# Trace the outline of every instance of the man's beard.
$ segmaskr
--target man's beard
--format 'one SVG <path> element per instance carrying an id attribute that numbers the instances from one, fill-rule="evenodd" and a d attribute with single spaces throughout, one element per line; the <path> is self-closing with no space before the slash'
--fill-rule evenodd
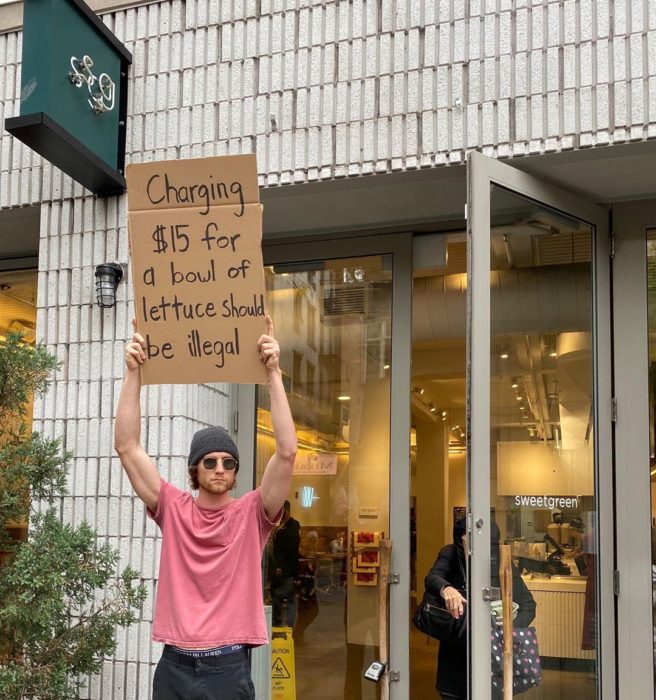
<path id="1" fill-rule="evenodd" d="M 229 480 L 211 480 L 205 485 L 201 484 L 200 487 L 208 492 L 212 494 L 222 494 L 228 492 L 233 488 L 234 484 L 234 479 Z"/>

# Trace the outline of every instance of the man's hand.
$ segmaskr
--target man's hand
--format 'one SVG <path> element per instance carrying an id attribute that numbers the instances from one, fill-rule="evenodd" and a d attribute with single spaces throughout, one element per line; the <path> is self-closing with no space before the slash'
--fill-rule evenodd
<path id="1" fill-rule="evenodd" d="M 280 350 L 279 344 L 274 337 L 274 326 L 271 318 L 268 314 L 266 317 L 267 325 L 267 332 L 261 336 L 258 341 L 258 348 L 261 360 L 265 365 L 268 370 L 274 370 L 279 368 Z"/>
<path id="2" fill-rule="evenodd" d="M 126 346 L 126 365 L 128 370 L 135 370 L 146 360 L 146 344 L 144 339 L 140 334 L 136 332 L 136 320 L 133 318 L 132 323 L 134 331 L 132 338 Z"/>

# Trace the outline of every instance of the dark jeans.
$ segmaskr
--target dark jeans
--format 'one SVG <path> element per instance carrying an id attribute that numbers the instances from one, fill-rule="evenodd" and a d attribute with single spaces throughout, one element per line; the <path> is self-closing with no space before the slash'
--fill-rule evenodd
<path id="1" fill-rule="evenodd" d="M 272 583 L 271 589 L 272 597 L 272 624 L 276 627 L 285 626 L 293 628 L 296 622 L 296 614 L 297 610 L 294 580 L 293 576 L 282 576 L 275 579 Z"/>
<path id="2" fill-rule="evenodd" d="M 153 681 L 153 700 L 255 700 L 255 693 L 250 674 L 250 663 L 247 649 L 225 655 L 201 658 L 188 657 L 177 652 L 166 645 L 156 670 Z"/>

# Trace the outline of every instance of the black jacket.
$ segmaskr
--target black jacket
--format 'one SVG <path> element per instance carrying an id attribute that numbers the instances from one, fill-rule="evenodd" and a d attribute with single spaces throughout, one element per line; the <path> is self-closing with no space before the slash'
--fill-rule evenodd
<path id="1" fill-rule="evenodd" d="M 444 586 L 450 585 L 458 589 L 466 599 L 466 567 L 464 551 L 459 539 L 455 537 L 456 543 L 447 545 L 440 551 L 434 564 L 425 579 L 425 587 L 427 591 L 441 600 L 441 591 Z M 467 698 L 467 668 L 466 645 L 461 643 L 440 642 L 438 656 L 436 687 L 439 692 L 451 694 L 463 698 Z M 536 605 L 532 595 L 521 577 L 520 569 L 513 565 L 513 601 L 519 605 L 517 616 L 514 622 L 514 627 L 528 627 L 535 617 Z M 491 554 L 491 586 L 499 587 L 499 558 L 498 541 L 493 532 Z"/>
<path id="2" fill-rule="evenodd" d="M 273 555 L 275 563 L 275 567 L 282 569 L 282 577 L 294 577 L 298 575 L 299 557 L 300 533 L 300 523 L 291 516 L 289 519 L 277 529 L 273 537 Z"/>
<path id="3" fill-rule="evenodd" d="M 438 655 L 436 685 L 437 690 L 443 693 L 447 693 L 463 698 L 467 698 L 467 655 L 466 635 L 463 641 L 453 642 L 440 641 Z M 463 596 L 467 599 L 466 582 L 466 568 L 464 551 L 462 545 L 454 543 L 446 546 L 441 549 L 431 569 L 425 579 L 425 589 L 441 601 L 441 590 L 446 586 L 452 586 L 460 591 Z"/>

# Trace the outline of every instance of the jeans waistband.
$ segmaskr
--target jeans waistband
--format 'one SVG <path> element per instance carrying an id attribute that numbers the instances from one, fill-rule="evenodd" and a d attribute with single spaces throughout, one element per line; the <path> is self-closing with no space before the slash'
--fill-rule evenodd
<path id="1" fill-rule="evenodd" d="M 237 652 L 246 647 L 246 644 L 234 644 L 232 645 L 227 645 L 205 649 L 185 649 L 170 645 L 173 650 L 184 655 L 197 658 L 206 657 L 220 656 L 225 654 L 229 654 Z"/>
<path id="2" fill-rule="evenodd" d="M 249 660 L 249 647 L 244 645 L 230 645 L 221 648 L 221 652 L 217 654 L 217 650 L 211 650 L 214 654 L 205 656 L 197 655 L 191 655 L 178 651 L 173 647 L 165 644 L 162 657 L 179 665 L 195 668 L 201 667 L 210 668 L 215 668 L 224 665 L 233 664 Z M 198 651 L 202 653 L 203 649 Z"/>

